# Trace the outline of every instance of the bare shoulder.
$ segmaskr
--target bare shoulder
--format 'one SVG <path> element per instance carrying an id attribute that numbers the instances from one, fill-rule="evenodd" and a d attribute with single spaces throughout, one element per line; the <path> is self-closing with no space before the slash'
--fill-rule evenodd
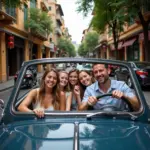
<path id="1" fill-rule="evenodd" d="M 29 93 L 29 95 L 34 97 L 35 96 L 36 96 L 39 91 L 39 89 L 32 89 Z"/>

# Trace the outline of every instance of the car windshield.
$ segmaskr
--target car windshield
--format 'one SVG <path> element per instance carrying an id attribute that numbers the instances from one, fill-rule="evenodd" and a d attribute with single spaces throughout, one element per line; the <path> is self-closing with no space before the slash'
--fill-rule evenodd
<path id="1" fill-rule="evenodd" d="M 150 63 L 138 62 L 140 63 L 135 63 L 137 67 L 141 69 L 149 67 L 150 69 Z"/>
<path id="2" fill-rule="evenodd" d="M 135 87 L 129 72 L 129 70 L 125 65 L 124 67 L 119 65 L 98 63 L 82 63 L 69 63 L 72 65 L 68 65 L 68 63 L 56 63 L 49 64 L 38 64 L 34 67 L 38 69 L 32 69 L 32 71 L 30 67 L 27 67 L 26 71 L 20 83 L 19 76 L 15 79 L 16 85 L 20 84 L 19 94 L 16 98 L 15 103 L 15 110 L 20 112 L 24 112 L 26 106 L 29 110 L 35 110 L 39 107 L 50 113 L 55 112 L 63 111 L 65 113 L 72 113 L 76 112 L 80 114 L 86 111 L 90 112 L 99 111 L 113 112 L 117 111 L 126 112 L 138 112 L 141 104 L 139 98 L 136 93 Z M 107 83 L 109 86 L 106 91 L 100 88 L 99 93 L 95 88 L 98 84 L 102 85 Z M 89 99 L 90 96 L 94 96 L 98 100 L 97 104 L 91 103 Z M 128 97 L 132 97 L 135 102 L 135 106 L 133 106 Z M 64 99 L 60 92 L 65 93 Z M 25 69 L 21 70 L 19 75 L 21 75 Z M 81 104 L 85 104 L 89 107 L 85 107 Z M 91 68 L 87 71 L 87 66 Z M 46 94 L 47 89 L 50 93 Z M 106 113 L 101 113 L 102 115 Z"/>

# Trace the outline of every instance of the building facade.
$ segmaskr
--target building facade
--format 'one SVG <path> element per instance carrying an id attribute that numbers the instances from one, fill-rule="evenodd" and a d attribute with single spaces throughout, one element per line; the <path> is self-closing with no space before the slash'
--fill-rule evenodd
<path id="1" fill-rule="evenodd" d="M 64 23 L 64 21 L 61 16 L 63 15 L 63 12 L 60 5 L 57 4 L 56 0 L 31 0 L 30 2 L 26 3 L 24 3 L 23 9 L 15 8 L 9 7 L 11 8 L 6 8 L 2 5 L 0 5 L 0 82 L 3 82 L 9 80 L 9 78 L 15 74 L 20 68 L 23 61 L 25 61 L 35 59 L 44 58 L 55 57 L 55 55 L 57 48 L 57 41 L 59 37 L 60 37 L 62 33 L 61 31 L 61 27 Z M 53 32 L 49 35 L 48 36 L 37 34 L 31 34 L 30 30 L 25 29 L 25 22 L 28 18 L 28 9 L 30 8 L 37 8 L 48 13 L 48 15 L 52 18 L 53 24 Z M 38 71 L 41 72 L 43 68 L 42 69 L 42 66 L 38 68 Z M 13 40 L 13 42 L 10 41 Z M 12 44 L 14 45 L 9 45 Z"/>

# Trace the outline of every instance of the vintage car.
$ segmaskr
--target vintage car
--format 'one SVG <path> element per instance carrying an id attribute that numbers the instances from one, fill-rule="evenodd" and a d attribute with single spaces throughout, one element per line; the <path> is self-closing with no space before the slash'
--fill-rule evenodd
<path id="1" fill-rule="evenodd" d="M 135 73 L 129 64 L 130 63 L 112 60 L 107 60 L 82 58 L 43 58 L 45 59 L 40 59 L 28 61 L 24 62 L 21 68 L 18 78 L 11 94 L 5 108 L 2 100 L 0 100 L 0 150 L 23 150 L 21 149 L 30 150 L 50 150 L 106 150 L 146 150 L 150 149 L 150 128 L 149 109 Z M 139 101 L 140 107 L 136 112 L 132 108 L 127 111 L 117 110 L 109 111 L 99 110 L 95 110 L 77 111 L 79 110 L 71 111 L 45 111 L 44 118 L 39 118 L 32 112 L 19 112 L 17 108 L 27 95 L 31 89 L 26 89 L 26 91 L 21 89 L 21 83 L 28 67 L 32 65 L 37 65 L 38 72 L 44 72 L 43 64 L 47 66 L 47 68 L 53 66 L 53 64 L 68 63 L 88 63 L 90 64 L 97 63 L 109 65 L 113 65 L 126 67 L 130 71 L 130 76 L 133 82 L 133 89 Z M 101 95 L 98 96 L 108 96 L 108 100 L 111 96 L 111 93 L 107 94 Z M 39 86 L 37 85 L 31 88 L 36 88 Z"/>

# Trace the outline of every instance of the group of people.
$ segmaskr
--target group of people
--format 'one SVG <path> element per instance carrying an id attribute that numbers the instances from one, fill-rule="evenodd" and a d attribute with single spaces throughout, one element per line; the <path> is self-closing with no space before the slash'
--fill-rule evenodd
<path id="1" fill-rule="evenodd" d="M 93 64 L 92 71 L 93 75 L 87 71 L 83 70 L 80 71 L 76 69 L 71 70 L 69 73 L 65 71 L 58 71 L 54 68 L 45 71 L 41 80 L 40 87 L 36 89 L 31 90 L 27 96 L 18 107 L 18 110 L 22 112 L 33 112 L 40 118 L 44 117 L 44 111 L 47 110 L 51 111 L 56 110 L 64 111 L 79 110 L 79 111 L 86 110 L 91 106 L 95 109 L 101 109 L 105 105 L 109 104 L 113 105 L 117 107 L 121 107 L 122 103 L 123 103 L 121 99 L 123 96 L 132 105 L 134 110 L 138 110 L 140 106 L 139 102 L 133 91 L 124 83 L 126 82 L 111 80 L 109 76 L 110 71 L 107 65 L 101 64 Z M 102 94 L 109 93 L 113 93 L 111 97 L 109 96 L 98 99 L 95 97 Z M 33 105 L 33 109 L 30 109 L 29 105 Z"/>

